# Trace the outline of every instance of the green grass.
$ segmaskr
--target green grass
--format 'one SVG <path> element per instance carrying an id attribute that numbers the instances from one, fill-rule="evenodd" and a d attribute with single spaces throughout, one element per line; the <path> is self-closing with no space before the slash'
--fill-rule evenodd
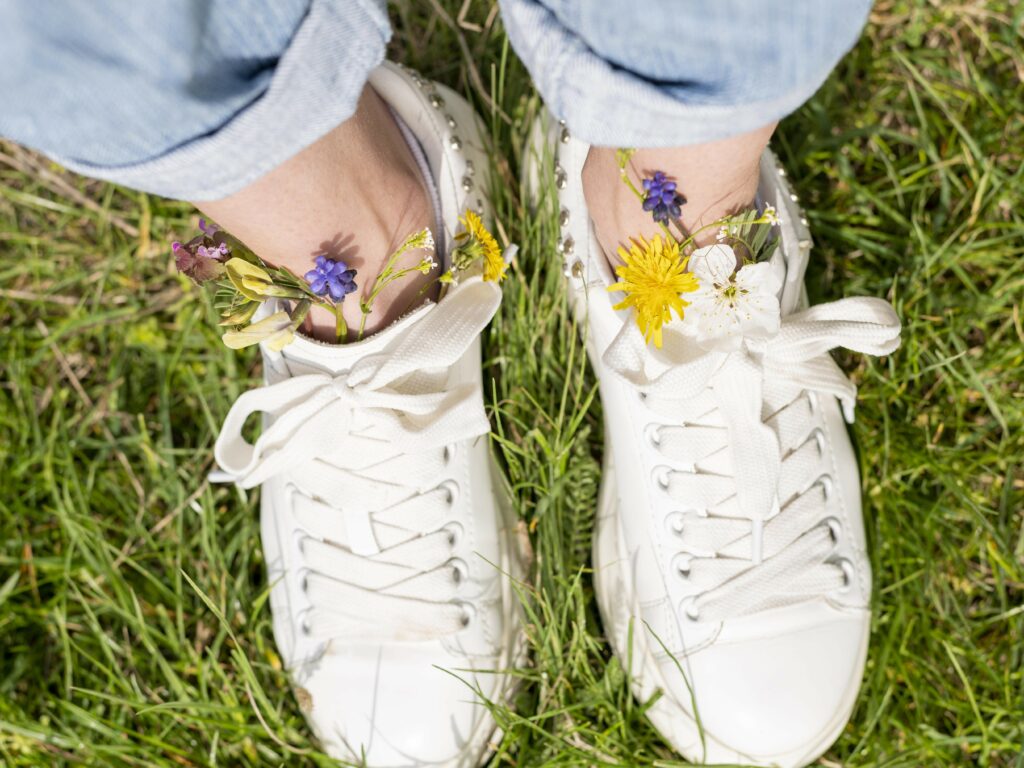
<path id="1" fill-rule="evenodd" d="M 212 442 L 227 408 L 258 376 L 256 355 L 231 353 L 218 343 L 210 307 L 173 271 L 167 243 L 195 226 L 189 207 L 73 176 L 8 144 L 0 156 L 0 527 L 0 765 L 217 766 L 331 765 L 311 741 L 274 651 L 254 496 L 207 484 Z M 905 324 L 903 348 L 884 360 L 840 356 L 862 389 L 855 434 L 859 448 L 876 590 L 869 665 L 853 719 L 822 766 L 1024 766 L 1024 212 L 1024 100 L 1020 2 L 879 2 L 864 38 L 810 103 L 783 123 L 773 141 L 805 204 L 817 244 L 807 284 L 815 301 L 862 294 L 892 299 Z M 515 710 L 495 710 L 506 731 L 495 766 L 674 765 L 678 761 L 647 723 L 601 636 L 587 566 L 601 450 L 601 410 L 562 293 L 552 212 L 529 216 L 516 180 L 527 129 L 540 104 L 486 2 L 471 3 L 461 28 L 457 22 L 461 1 L 440 5 L 405 2 L 396 7 L 393 55 L 471 96 L 484 113 L 504 158 L 494 196 L 505 236 L 522 244 L 518 266 L 487 341 L 494 425 L 520 515 L 534 529 L 536 612 L 531 628 L 532 660 Z"/>

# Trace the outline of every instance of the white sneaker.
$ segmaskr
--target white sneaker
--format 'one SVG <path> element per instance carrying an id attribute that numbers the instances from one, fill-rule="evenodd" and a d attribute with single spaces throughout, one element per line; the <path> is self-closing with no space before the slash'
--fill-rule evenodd
<path id="1" fill-rule="evenodd" d="M 489 423 L 484 410 L 479 335 L 501 303 L 497 285 L 472 276 L 451 289 L 439 303 L 423 305 L 382 332 L 361 342 L 337 346 L 298 337 L 279 354 L 263 349 L 266 386 L 241 395 L 230 411 L 216 445 L 216 458 L 225 474 L 243 488 L 262 486 L 261 531 L 270 584 L 275 638 L 307 718 L 327 753 L 336 758 L 369 766 L 437 766 L 467 768 L 479 765 L 495 736 L 495 721 L 475 693 L 495 702 L 507 697 L 523 643 L 518 601 L 507 574 L 520 578 L 523 566 L 514 519 L 488 448 Z M 464 208 L 484 209 L 479 189 L 486 166 L 476 115 L 460 96 L 388 63 L 372 73 L 371 84 L 419 140 L 437 188 L 448 243 Z M 262 411 L 265 429 L 253 446 L 240 433 L 248 416 Z"/>
<path id="2" fill-rule="evenodd" d="M 634 695 L 647 702 L 659 689 L 664 693 L 648 711 L 652 723 L 681 754 L 693 761 L 799 766 L 812 762 L 835 741 L 853 709 L 865 661 L 870 621 L 870 570 L 866 555 L 857 464 L 841 412 L 852 418 L 855 390 L 827 352 L 841 346 L 879 355 L 898 347 L 900 325 L 892 308 L 879 299 L 846 299 L 808 309 L 803 279 L 811 244 L 805 221 L 773 155 L 766 150 L 760 165 L 760 197 L 779 211 L 781 244 L 771 261 L 781 285 L 782 327 L 778 335 L 732 354 L 696 352 L 693 343 L 647 347 L 630 313 L 611 309 L 618 299 L 605 289 L 616 280 L 593 233 L 580 175 L 589 148 L 554 121 L 534 133 L 557 187 L 567 278 L 599 383 L 605 419 L 605 463 L 594 551 L 596 590 L 607 634 L 624 667 L 630 666 Z"/>

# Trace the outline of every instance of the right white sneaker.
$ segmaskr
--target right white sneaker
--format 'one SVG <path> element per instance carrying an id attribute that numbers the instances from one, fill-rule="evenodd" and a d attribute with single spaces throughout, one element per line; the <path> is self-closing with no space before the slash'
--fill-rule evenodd
<path id="1" fill-rule="evenodd" d="M 465 278 L 437 303 L 421 306 L 385 330 L 357 344 L 327 345 L 299 336 L 280 353 L 264 350 L 265 386 L 241 395 L 230 411 L 216 445 L 216 458 L 225 475 L 243 488 L 261 487 L 261 532 L 269 579 L 275 638 L 304 713 L 330 756 L 374 768 L 409 766 L 476 768 L 490 749 L 497 725 L 477 696 L 498 702 L 508 698 L 524 644 L 519 602 L 508 577 L 523 578 L 525 551 L 488 445 L 489 423 L 484 410 L 479 335 L 500 305 L 500 288 L 478 276 Z M 460 96 L 389 63 L 374 72 L 370 82 L 419 141 L 437 187 L 442 223 L 449 243 L 464 209 L 486 207 L 477 190 L 486 167 L 476 116 Z M 241 434 L 248 416 L 264 413 L 263 435 L 252 445 Z"/>
<path id="2" fill-rule="evenodd" d="M 662 350 L 648 347 L 629 312 L 613 309 L 619 298 L 606 289 L 616 281 L 595 237 L 583 193 L 581 173 L 589 148 L 554 121 L 535 126 L 531 185 L 537 190 L 543 177 L 554 179 L 559 204 L 560 240 L 570 292 L 599 382 L 605 422 L 605 459 L 594 552 L 595 587 L 606 632 L 641 702 L 663 693 L 647 711 L 651 722 L 682 755 L 695 762 L 803 766 L 815 760 L 836 739 L 852 711 L 864 667 L 870 622 L 870 569 L 866 554 L 857 464 L 841 412 L 852 418 L 855 389 L 827 353 L 840 346 L 877 355 L 898 347 L 900 324 L 890 306 L 879 299 L 849 299 L 808 308 L 803 279 L 811 244 L 806 223 L 774 157 L 766 150 L 761 163 L 759 196 L 779 211 L 781 244 L 770 263 L 781 287 L 782 329 L 773 339 L 750 341 L 734 353 L 705 353 L 683 330 L 668 332 Z"/>

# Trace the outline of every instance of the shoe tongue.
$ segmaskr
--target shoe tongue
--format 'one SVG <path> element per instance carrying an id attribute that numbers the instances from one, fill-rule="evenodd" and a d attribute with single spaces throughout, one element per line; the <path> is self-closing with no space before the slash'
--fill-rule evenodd
<path id="1" fill-rule="evenodd" d="M 327 372 L 334 375 L 348 370 L 361 359 L 396 346 L 415 324 L 437 305 L 433 302 L 428 302 L 400 318 L 386 328 L 360 341 L 342 344 L 325 343 L 299 334 L 279 353 L 264 351 L 266 355 L 278 355 L 292 375 Z"/>

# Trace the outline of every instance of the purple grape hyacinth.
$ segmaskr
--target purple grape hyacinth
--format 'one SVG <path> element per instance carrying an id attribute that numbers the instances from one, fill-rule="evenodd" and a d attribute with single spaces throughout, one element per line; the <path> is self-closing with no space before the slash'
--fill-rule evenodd
<path id="1" fill-rule="evenodd" d="M 315 268 L 304 274 L 304 279 L 309 283 L 311 291 L 318 296 L 329 294 L 332 300 L 339 302 L 344 300 L 344 297 L 358 289 L 355 280 L 356 270 L 349 269 L 344 262 L 331 259 L 321 254 L 315 260 Z"/>
<path id="2" fill-rule="evenodd" d="M 677 219 L 681 213 L 681 206 L 686 203 L 686 199 L 677 191 L 677 183 L 667 179 L 665 173 L 657 170 L 652 178 L 644 178 L 642 184 L 646 195 L 643 202 L 643 210 L 652 212 L 653 218 L 656 222 L 665 223 L 670 219 Z"/>

